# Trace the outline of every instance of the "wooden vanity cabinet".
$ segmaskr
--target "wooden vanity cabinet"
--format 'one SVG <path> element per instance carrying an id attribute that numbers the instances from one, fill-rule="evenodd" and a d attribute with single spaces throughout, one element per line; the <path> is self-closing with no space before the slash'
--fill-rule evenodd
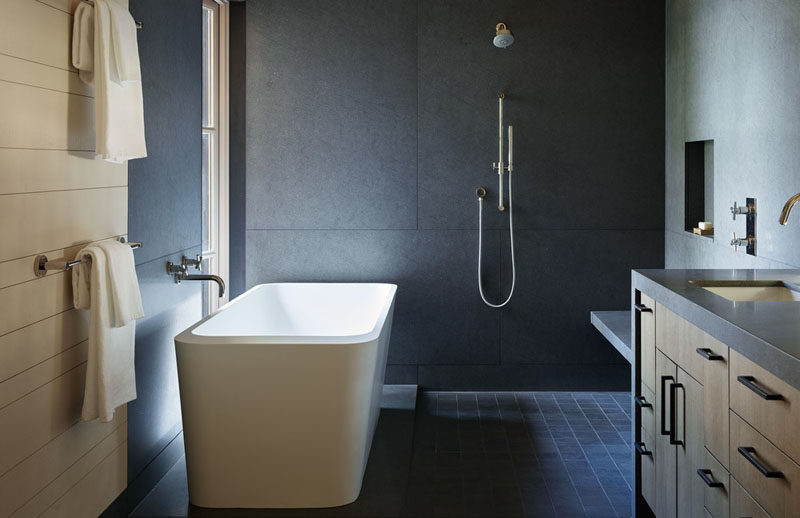
<path id="1" fill-rule="evenodd" d="M 654 442 L 653 454 L 647 463 L 638 462 L 642 483 L 650 480 L 644 472 L 645 467 L 655 472 L 655 495 L 642 485 L 642 496 L 657 517 L 674 518 L 710 516 L 724 518 L 729 517 L 729 445 L 728 348 L 723 344 L 646 295 L 642 294 L 638 297 L 651 312 L 639 312 L 636 323 L 640 346 L 639 361 L 640 382 L 638 394 L 651 402 L 653 407 L 637 406 L 638 422 L 642 424 L 640 435 Z M 651 355 L 653 359 L 652 377 L 647 374 Z M 647 348 L 652 343 L 652 352 Z"/>

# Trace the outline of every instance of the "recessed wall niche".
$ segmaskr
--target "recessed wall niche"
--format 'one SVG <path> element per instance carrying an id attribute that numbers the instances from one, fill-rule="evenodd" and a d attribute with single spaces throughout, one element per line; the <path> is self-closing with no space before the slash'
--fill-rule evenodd
<path id="1" fill-rule="evenodd" d="M 685 143 L 685 183 L 684 187 L 685 201 L 685 211 L 684 226 L 686 231 L 692 233 L 700 221 L 713 222 L 714 212 L 714 140 L 699 140 Z"/>

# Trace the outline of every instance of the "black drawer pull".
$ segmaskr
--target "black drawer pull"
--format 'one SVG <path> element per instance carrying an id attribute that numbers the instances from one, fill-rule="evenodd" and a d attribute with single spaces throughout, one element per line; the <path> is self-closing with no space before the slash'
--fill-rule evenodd
<path id="1" fill-rule="evenodd" d="M 634 400 L 637 406 L 641 408 L 652 408 L 652 404 L 648 402 L 647 402 L 645 398 L 641 396 L 636 396 L 635 395 Z"/>
<path id="2" fill-rule="evenodd" d="M 783 396 L 780 394 L 769 393 L 757 385 L 756 385 L 754 376 L 738 376 L 737 380 L 742 384 L 765 400 L 782 400 Z"/>
<path id="3" fill-rule="evenodd" d="M 713 480 L 711 469 L 697 469 L 697 472 L 700 477 L 707 486 L 712 488 L 717 487 L 723 487 L 724 484 L 721 482 Z"/>
<path id="4" fill-rule="evenodd" d="M 647 456 L 652 456 L 652 451 L 647 450 L 644 442 L 635 442 L 634 445 L 636 450 L 640 455 Z"/>
<path id="5" fill-rule="evenodd" d="M 756 449 L 752 447 L 738 446 L 738 452 L 763 474 L 766 478 L 783 478 L 783 473 L 779 471 L 771 471 L 757 459 L 754 457 Z"/>
<path id="6" fill-rule="evenodd" d="M 674 376 L 661 376 L 661 428 L 660 432 L 662 436 L 671 435 L 671 432 L 666 429 L 666 380 L 674 380 Z"/>
<path id="7" fill-rule="evenodd" d="M 638 304 L 634 304 L 634 308 L 638 311 L 643 313 L 648 312 L 652 312 L 652 309 L 643 304 L 637 303 Z"/>
<path id="8" fill-rule="evenodd" d="M 706 359 L 711 361 L 715 361 L 724 360 L 724 357 L 720 355 L 714 354 L 712 350 L 708 348 L 696 348 L 696 352 Z"/>

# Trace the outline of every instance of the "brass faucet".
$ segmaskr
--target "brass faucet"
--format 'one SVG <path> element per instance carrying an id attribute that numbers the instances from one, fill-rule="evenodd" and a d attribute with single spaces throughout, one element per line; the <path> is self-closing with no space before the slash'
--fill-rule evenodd
<path id="1" fill-rule="evenodd" d="M 797 204 L 800 200 L 800 192 L 788 199 L 783 208 L 780 215 L 779 220 L 780 225 L 786 225 L 788 222 L 788 218 L 791 211 L 795 204 Z"/>

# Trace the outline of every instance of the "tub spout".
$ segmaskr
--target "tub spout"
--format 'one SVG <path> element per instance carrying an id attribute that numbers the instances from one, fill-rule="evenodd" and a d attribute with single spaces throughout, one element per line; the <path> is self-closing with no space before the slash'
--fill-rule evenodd
<path id="1" fill-rule="evenodd" d="M 219 288 L 219 293 L 218 297 L 223 297 L 225 291 L 225 287 L 224 280 L 220 277 L 216 275 L 208 274 L 186 274 L 182 276 L 182 280 L 198 280 L 196 281 L 208 280 L 213 281 L 217 283 Z"/>

